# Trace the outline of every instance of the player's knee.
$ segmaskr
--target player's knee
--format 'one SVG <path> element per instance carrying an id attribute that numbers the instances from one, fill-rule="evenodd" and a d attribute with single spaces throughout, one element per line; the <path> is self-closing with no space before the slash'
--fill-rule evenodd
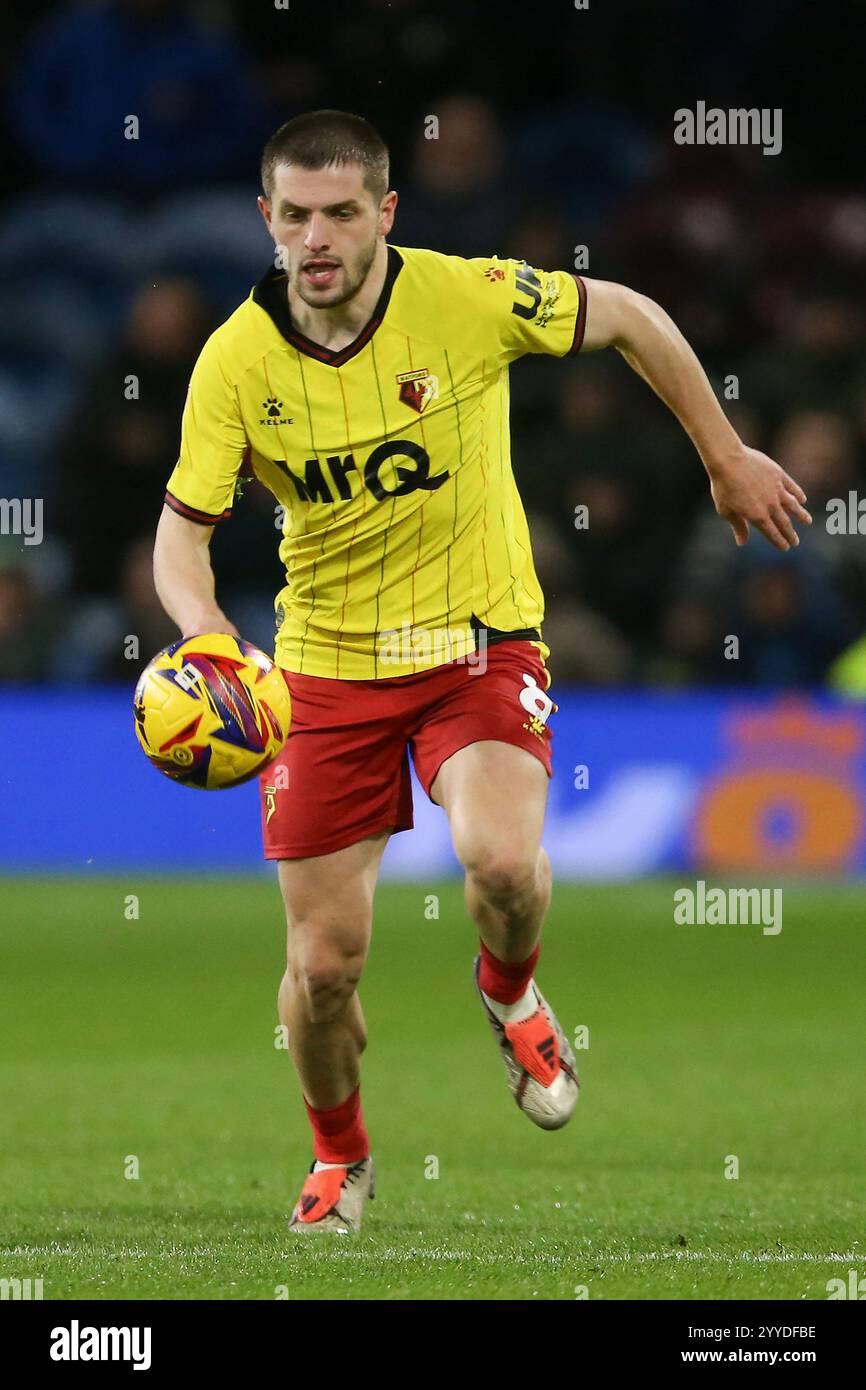
<path id="1" fill-rule="evenodd" d="M 340 943 L 304 940 L 301 932 L 301 938 L 290 953 L 288 969 L 295 990 L 303 1001 L 306 1012 L 312 1022 L 324 1022 L 334 1018 L 344 1009 L 358 985 L 363 965 L 363 951 Z"/>
<path id="2" fill-rule="evenodd" d="M 503 909 L 532 897 L 536 888 L 538 865 L 537 853 L 528 854 L 521 848 L 501 845 L 479 849 L 466 857 L 464 861 L 468 882 L 477 893 L 492 905 Z"/>
<path id="3" fill-rule="evenodd" d="M 330 966 L 326 964 L 320 967 L 314 966 L 306 971 L 304 989 L 309 1017 L 314 1022 L 324 1022 L 332 1019 L 341 1012 L 356 989 L 360 973 L 355 974 L 341 965 Z"/>
<path id="4" fill-rule="evenodd" d="M 353 970 L 350 963 L 342 960 L 330 961 L 314 961 L 300 964 L 294 972 L 295 986 L 303 1000 L 306 1012 L 311 1022 L 326 1022 L 340 1014 L 356 989 L 360 975 L 360 969 Z"/>

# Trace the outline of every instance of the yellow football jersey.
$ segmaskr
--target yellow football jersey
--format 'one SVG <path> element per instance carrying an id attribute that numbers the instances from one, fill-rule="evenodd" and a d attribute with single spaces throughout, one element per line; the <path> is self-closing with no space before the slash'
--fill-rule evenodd
<path id="1" fill-rule="evenodd" d="M 508 364 L 525 353 L 573 354 L 581 347 L 586 309 L 585 287 L 579 277 L 565 271 L 546 273 L 514 260 L 469 259 L 389 245 L 387 277 L 371 320 L 349 347 L 332 352 L 301 336 L 292 325 L 284 273 L 271 268 L 246 300 L 206 342 L 192 375 L 183 417 L 180 457 L 169 481 L 166 502 L 182 515 L 206 524 L 229 518 L 240 477 L 251 472 L 273 493 L 281 509 L 286 584 L 277 597 L 276 660 L 290 671 L 346 679 L 378 679 L 429 669 L 474 651 L 477 643 L 517 635 L 541 642 L 543 599 L 535 573 L 527 525 L 510 464 Z"/>

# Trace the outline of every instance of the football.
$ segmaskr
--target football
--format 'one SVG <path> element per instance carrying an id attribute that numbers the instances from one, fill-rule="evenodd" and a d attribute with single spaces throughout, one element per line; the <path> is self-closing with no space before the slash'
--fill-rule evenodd
<path id="1" fill-rule="evenodd" d="M 291 698 L 283 674 L 267 656 L 253 644 L 226 634 L 211 633 L 176 641 L 157 654 L 141 673 L 134 695 L 134 723 L 137 740 L 151 763 L 167 776 L 187 786 L 210 790 L 225 789 L 245 783 L 275 758 L 290 733 Z"/>

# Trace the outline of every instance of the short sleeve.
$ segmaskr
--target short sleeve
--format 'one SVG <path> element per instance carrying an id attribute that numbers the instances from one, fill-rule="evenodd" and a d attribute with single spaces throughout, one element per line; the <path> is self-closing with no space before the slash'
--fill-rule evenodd
<path id="1" fill-rule="evenodd" d="M 205 345 L 193 370 L 182 418 L 180 455 L 167 485 L 166 504 L 185 518 L 205 524 L 213 524 L 230 516 L 237 482 L 248 446 L 235 387 L 226 377 L 221 363 L 218 344 L 212 336 Z"/>
<path id="2" fill-rule="evenodd" d="M 577 353 L 582 345 L 586 313 L 586 289 L 581 277 L 566 271 L 545 271 L 515 259 L 503 260 L 494 258 L 472 261 L 488 283 L 486 298 L 493 322 L 491 326 L 502 360 L 508 362 L 528 353 L 545 354 L 562 357 Z"/>

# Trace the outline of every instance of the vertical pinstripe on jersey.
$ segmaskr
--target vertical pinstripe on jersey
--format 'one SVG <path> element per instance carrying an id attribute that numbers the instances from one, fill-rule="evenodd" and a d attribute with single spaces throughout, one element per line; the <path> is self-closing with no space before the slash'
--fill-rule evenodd
<path id="1" fill-rule="evenodd" d="M 460 402 L 457 394 L 448 349 L 443 349 L 450 384 L 454 399 L 455 419 L 458 447 L 458 468 L 454 476 L 454 509 L 452 521 L 451 542 L 448 553 L 449 557 L 448 580 L 448 598 L 449 630 L 451 621 L 452 607 L 450 593 L 450 561 L 451 549 L 456 539 L 458 506 L 458 490 L 460 474 L 464 463 L 464 454 L 463 435 Z M 450 635 L 449 637 L 449 652 L 450 650 Z"/>
<path id="2" fill-rule="evenodd" d="M 321 544 L 318 558 L 313 558 L 312 571 L 309 580 L 310 597 L 308 611 L 303 622 L 303 629 L 299 657 L 299 670 L 303 675 L 307 628 L 307 620 L 314 610 L 315 600 L 315 582 L 318 560 L 322 558 L 324 554 L 327 534 L 327 527 L 322 526 L 321 535 Z M 302 355 L 298 353 L 298 360 L 307 418 L 312 454 L 318 458 L 318 448 L 316 443 L 312 409 L 310 402 L 305 369 Z"/>
<path id="3" fill-rule="evenodd" d="M 379 674 L 380 602 L 385 570 L 385 560 L 390 532 L 393 523 L 397 499 L 392 496 L 391 505 L 391 512 L 388 524 L 384 529 L 381 569 L 380 578 L 375 597 L 376 609 L 376 621 L 373 635 L 374 649 L 374 680 Z M 370 343 L 372 362 L 382 421 L 382 443 L 391 437 L 387 427 L 387 418 L 377 358 L 375 341 L 371 338 Z"/>
<path id="4" fill-rule="evenodd" d="M 337 635 L 336 650 L 336 664 L 335 677 L 339 679 L 340 667 L 340 642 L 344 629 L 345 612 L 349 586 L 349 574 L 351 553 L 359 522 L 366 513 L 366 497 L 364 510 L 360 515 L 356 514 L 353 524 L 351 537 L 346 548 L 346 569 L 343 598 Z M 354 456 L 354 447 L 352 443 L 352 437 L 344 379 L 342 374 L 338 369 L 337 378 L 341 394 L 344 415 L 346 446 L 349 452 Z"/>
<path id="5" fill-rule="evenodd" d="M 497 481 L 507 567 L 511 577 L 511 593 L 518 616 L 518 626 L 525 625 L 517 593 L 518 579 L 514 572 L 513 558 L 510 545 L 510 535 L 505 512 L 505 502 L 508 491 L 505 474 L 505 452 L 507 447 L 505 429 L 506 422 L 505 391 L 508 379 L 507 368 L 500 367 L 497 378 L 496 395 L 498 412 L 499 442 L 497 465 L 499 475 Z"/>

